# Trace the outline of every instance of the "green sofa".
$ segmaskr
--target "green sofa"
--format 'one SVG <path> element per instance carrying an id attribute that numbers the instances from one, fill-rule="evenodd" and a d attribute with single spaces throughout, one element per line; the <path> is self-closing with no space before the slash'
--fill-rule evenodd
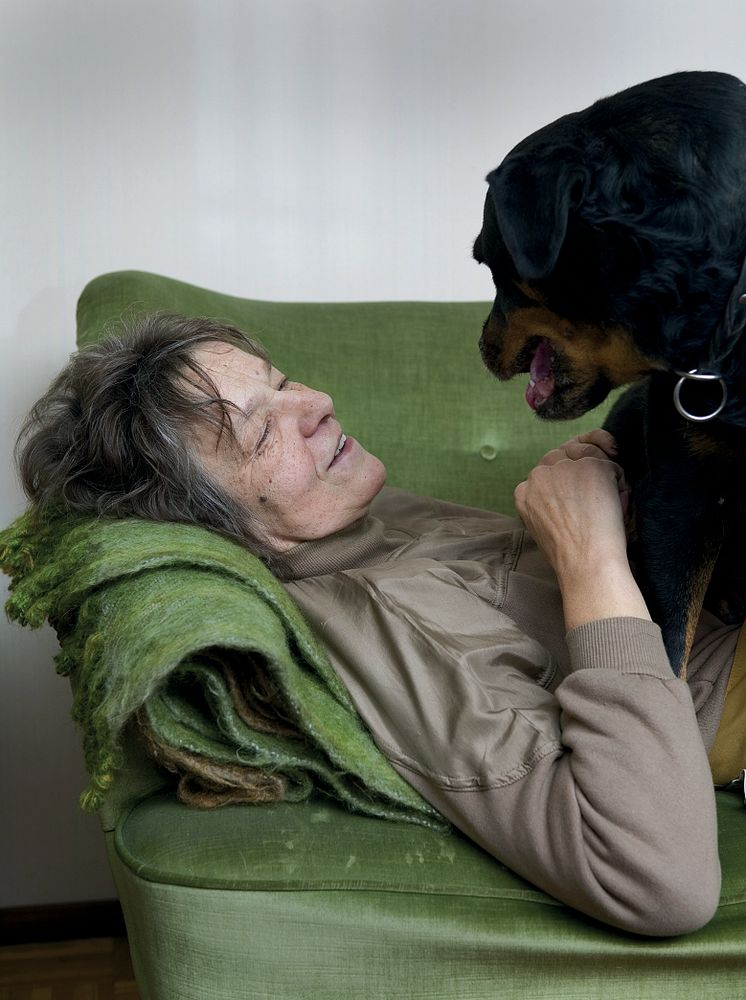
<path id="1" fill-rule="evenodd" d="M 743 798 L 731 793 L 717 794 L 724 878 L 721 905 L 712 923 L 692 936 L 668 940 L 647 940 L 611 930 L 575 913 L 516 876 L 457 833 L 440 834 L 414 825 L 354 816 L 326 798 L 302 804 L 230 807 L 208 812 L 190 810 L 177 802 L 168 776 L 154 769 L 130 732 L 124 761 L 101 815 L 111 864 L 124 910 L 140 995 L 145 1000 L 448 1000 L 671 998 L 735 999 L 746 995 L 746 853 L 741 850 L 746 824 Z M 113 321 L 143 309 L 213 316 L 235 323 L 264 343 L 280 369 L 333 395 L 341 424 L 387 463 L 390 483 L 423 493 L 506 511 L 512 510 L 512 488 L 548 447 L 604 419 L 602 410 L 572 424 L 546 425 L 534 420 L 522 400 L 523 384 L 499 385 L 481 366 L 476 346 L 487 303 L 274 303 L 233 297 L 140 271 L 99 276 L 84 289 L 78 305 L 78 343 L 90 343 Z"/>

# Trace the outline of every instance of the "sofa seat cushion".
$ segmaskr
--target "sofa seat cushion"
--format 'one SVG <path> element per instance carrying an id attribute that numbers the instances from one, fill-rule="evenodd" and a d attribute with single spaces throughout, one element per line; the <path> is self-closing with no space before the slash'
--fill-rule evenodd
<path id="1" fill-rule="evenodd" d="M 306 804 L 276 804 L 254 807 L 236 806 L 210 811 L 187 809 L 169 792 L 162 792 L 139 803 L 120 824 L 115 835 L 116 850 L 124 863 L 141 877 L 150 881 L 202 888 L 246 891 L 374 890 L 523 901 L 555 910 L 559 927 L 572 911 L 515 874 L 456 831 L 441 834 L 413 824 L 375 820 L 350 813 L 329 800 L 317 798 Z M 734 906 L 746 908 L 746 853 L 740 849 L 746 815 L 740 796 L 722 791 L 717 796 L 723 879 L 720 912 Z"/>
<path id="2" fill-rule="evenodd" d="M 738 997 L 746 970 L 742 930 L 746 913 L 746 857 L 740 848 L 745 809 L 738 795 L 718 793 L 724 880 L 721 906 L 711 924 L 695 934 L 675 939 L 648 939 L 612 930 L 571 910 L 520 879 L 457 833 L 439 834 L 418 827 L 355 816 L 324 800 L 306 804 L 226 808 L 213 812 L 191 811 L 163 792 L 141 802 L 119 825 L 110 850 L 135 952 L 147 942 L 150 959 L 142 974 L 153 996 L 203 997 L 186 977 L 174 993 L 174 977 L 189 969 L 197 952 L 210 965 L 209 976 L 222 1000 L 237 998 L 361 998 L 498 998 L 612 997 L 616 999 Z"/>
<path id="3" fill-rule="evenodd" d="M 326 798 L 317 798 L 306 804 L 277 804 L 258 806 L 231 806 L 212 811 L 188 810 L 167 792 L 143 800 L 118 827 L 115 840 L 119 855 L 136 874 L 149 880 L 196 887 L 240 890 L 375 890 L 524 899 L 553 906 L 562 905 L 538 891 L 457 832 L 441 834 L 411 823 L 372 820 L 348 812 Z"/>

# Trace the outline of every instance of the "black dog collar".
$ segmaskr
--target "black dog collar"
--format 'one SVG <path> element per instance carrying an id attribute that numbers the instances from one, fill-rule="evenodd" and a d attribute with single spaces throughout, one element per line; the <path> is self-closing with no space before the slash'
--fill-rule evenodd
<path id="1" fill-rule="evenodd" d="M 716 331 L 711 345 L 710 356 L 705 368 L 687 371 L 673 370 L 680 377 L 674 389 L 673 398 L 675 407 L 681 416 L 693 422 L 707 422 L 719 416 L 726 404 L 728 396 L 727 386 L 722 374 L 722 364 L 732 352 L 746 329 L 746 259 L 744 262 L 740 274 L 729 299 L 723 318 Z M 719 382 L 721 391 L 721 399 L 713 411 L 704 415 L 694 414 L 686 409 L 681 400 L 681 391 L 687 381 L 704 382 Z"/>

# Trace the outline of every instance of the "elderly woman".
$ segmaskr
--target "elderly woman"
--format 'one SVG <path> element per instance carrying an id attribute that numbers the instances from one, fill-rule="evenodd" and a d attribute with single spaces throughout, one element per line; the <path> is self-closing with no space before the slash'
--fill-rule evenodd
<path id="1" fill-rule="evenodd" d="M 674 676 L 626 557 L 626 488 L 610 435 L 594 430 L 547 454 L 514 493 L 521 521 L 384 487 L 384 465 L 339 425 L 330 396 L 289 379 L 240 330 L 212 321 L 154 315 L 129 332 L 77 353 L 32 412 L 19 442 L 19 463 L 26 491 L 38 504 L 100 514 L 203 523 L 262 556 L 310 621 L 380 749 L 402 776 L 463 832 L 519 874 L 579 910 L 621 928 L 652 935 L 684 934 L 708 922 L 718 902 L 720 878 L 712 776 L 706 751 L 718 727 L 739 631 L 706 615 L 700 624 L 685 683 Z"/>

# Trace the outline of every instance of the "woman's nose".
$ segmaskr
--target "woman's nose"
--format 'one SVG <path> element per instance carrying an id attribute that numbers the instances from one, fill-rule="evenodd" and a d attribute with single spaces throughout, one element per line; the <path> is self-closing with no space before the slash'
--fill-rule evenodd
<path id="1" fill-rule="evenodd" d="M 330 396 L 323 392 L 303 387 L 294 394 L 301 430 L 305 437 L 312 435 L 322 421 L 334 416 L 334 409 L 333 402 Z"/>

